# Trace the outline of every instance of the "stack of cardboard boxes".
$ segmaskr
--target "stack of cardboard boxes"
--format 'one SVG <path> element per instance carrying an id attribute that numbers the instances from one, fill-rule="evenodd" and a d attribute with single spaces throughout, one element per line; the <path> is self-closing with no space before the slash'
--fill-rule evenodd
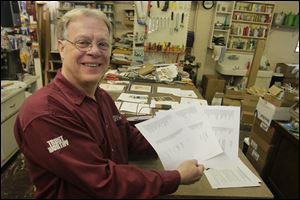
<path id="1" fill-rule="evenodd" d="M 247 94 L 245 90 L 243 90 L 235 91 L 230 89 L 226 89 L 225 94 L 223 100 L 223 104 L 221 105 L 228 106 L 237 106 L 241 107 L 241 124 L 246 125 L 252 126 L 254 120 L 256 107 L 259 97 L 255 95 L 249 94 Z"/>
<path id="2" fill-rule="evenodd" d="M 273 85 L 269 90 L 267 94 L 264 95 L 264 99 L 261 98 L 260 97 L 256 107 L 257 112 L 257 116 L 255 117 L 254 122 L 250 135 L 249 146 L 246 155 L 249 160 L 263 178 L 268 167 L 268 163 L 272 155 L 274 146 L 278 143 L 279 139 L 279 135 L 273 127 L 274 120 L 286 121 L 290 119 L 291 116 L 290 111 L 290 106 L 295 103 L 295 98 L 294 98 L 296 94 L 288 92 L 283 93 L 286 95 L 280 94 L 283 90 Z M 278 95 L 282 97 L 279 100 Z"/>
<path id="3" fill-rule="evenodd" d="M 266 131 L 266 126 L 260 119 L 256 118 L 255 119 L 252 128 L 249 141 L 249 145 L 246 156 L 251 163 L 263 178 L 264 177 L 265 172 L 268 162 L 270 159 L 275 145 L 278 140 L 278 135 L 274 128 L 273 129 L 272 124 Z"/>
<path id="4" fill-rule="evenodd" d="M 258 96 L 249 94 L 245 94 L 244 97 L 244 98 L 241 102 L 241 122 L 244 124 L 251 124 L 252 126 L 255 116 L 255 112 L 256 108 L 259 98 Z"/>
<path id="5" fill-rule="evenodd" d="M 202 84 L 201 86 L 203 90 L 202 93 L 202 94 L 209 104 L 211 104 L 212 100 L 217 92 L 222 93 L 224 92 L 225 84 L 225 80 L 220 77 L 217 75 L 203 75 Z"/>

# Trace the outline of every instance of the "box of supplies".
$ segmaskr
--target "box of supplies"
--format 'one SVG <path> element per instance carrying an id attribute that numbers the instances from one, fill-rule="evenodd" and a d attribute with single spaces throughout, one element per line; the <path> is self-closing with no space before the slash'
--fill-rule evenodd
<path id="1" fill-rule="evenodd" d="M 257 117 L 268 125 L 270 125 L 271 121 L 274 120 L 289 120 L 291 116 L 290 111 L 289 113 L 290 108 L 288 107 L 277 107 L 269 102 L 261 98 L 259 100 L 256 108 L 257 112 Z"/>
<path id="2" fill-rule="evenodd" d="M 279 137 L 278 132 L 276 132 L 274 127 L 273 127 L 271 122 L 271 126 L 269 126 L 260 120 L 261 119 L 255 118 L 254 121 L 254 123 L 252 127 L 252 131 L 250 132 L 254 132 L 257 135 L 261 137 L 263 140 L 269 144 L 274 144 L 278 141 Z M 273 120 L 272 122 L 274 122 Z"/>
<path id="3" fill-rule="evenodd" d="M 274 147 L 274 145 L 271 145 L 267 143 L 256 134 L 255 133 L 251 133 L 249 142 L 249 146 L 247 151 L 246 156 L 251 163 L 254 167 L 259 173 L 261 175 L 263 175 L 266 167 L 271 157 Z"/>

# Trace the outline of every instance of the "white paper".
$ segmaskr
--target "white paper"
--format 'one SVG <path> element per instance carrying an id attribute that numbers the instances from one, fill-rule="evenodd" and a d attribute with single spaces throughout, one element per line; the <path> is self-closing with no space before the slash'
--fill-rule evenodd
<path id="1" fill-rule="evenodd" d="M 238 157 L 239 124 L 240 120 L 240 111 L 239 107 L 221 106 L 201 106 L 196 102 L 191 104 L 181 104 L 175 109 L 164 112 L 154 118 L 138 124 L 136 126 L 157 152 L 165 169 L 176 169 L 181 162 L 188 159 L 196 159 L 208 169 L 204 172 L 213 188 L 246 187 L 259 186 L 261 181 L 258 177 L 253 174 Z"/>
<path id="2" fill-rule="evenodd" d="M 194 91 L 192 90 L 182 90 L 178 88 L 164 87 L 157 87 L 157 93 L 163 93 L 172 94 L 176 96 L 182 97 L 197 98 L 198 98 Z"/>
<path id="3" fill-rule="evenodd" d="M 123 102 L 121 106 L 120 111 L 131 112 L 137 114 L 135 115 L 144 114 L 149 114 L 151 113 L 151 109 L 149 105 L 150 104 L 144 104 L 129 102 Z"/>
<path id="4" fill-rule="evenodd" d="M 197 143 L 193 139 L 193 135 L 187 127 L 182 126 L 180 120 L 174 115 L 165 115 L 161 115 L 151 119 L 135 125 L 150 143 L 158 154 L 163 165 L 165 169 L 170 170 L 176 169 L 181 162 L 188 159 L 195 159 L 194 152 L 196 152 Z M 191 135 L 191 137 L 187 137 L 186 135 Z"/>
<path id="5" fill-rule="evenodd" d="M 177 75 L 178 73 L 177 66 L 173 64 L 171 65 L 169 65 L 169 66 L 156 68 L 156 72 L 159 80 L 162 81 L 172 81 Z"/>
<path id="6" fill-rule="evenodd" d="M 163 87 L 157 87 L 157 93 L 163 93 L 172 94 L 176 96 L 179 96 L 180 95 L 180 91 L 182 91 L 178 88 Z"/>
<path id="7" fill-rule="evenodd" d="M 115 101 L 115 104 L 118 109 L 119 110 L 122 103 L 122 102 Z"/>
<path id="8" fill-rule="evenodd" d="M 108 84 L 102 83 L 101 83 L 100 86 L 101 88 L 107 91 L 114 92 L 120 92 L 124 91 L 125 85 Z"/>
<path id="9" fill-rule="evenodd" d="M 239 139 L 239 135 L 240 127 L 239 129 L 240 115 L 240 108 L 235 106 L 201 106 L 201 110 L 203 111 L 203 115 L 205 122 L 210 124 L 211 131 L 215 134 L 218 139 L 220 145 L 221 145 L 222 149 L 227 156 L 233 160 L 238 159 Z"/>
<path id="10" fill-rule="evenodd" d="M 181 90 L 179 96 L 182 97 L 197 98 L 198 98 L 198 97 L 194 91 L 192 90 Z"/>
<path id="11" fill-rule="evenodd" d="M 194 139 L 197 144 L 198 147 L 196 152 L 194 152 L 195 155 L 200 164 L 201 163 L 204 162 L 203 161 L 213 157 L 223 152 L 221 146 L 220 146 L 216 137 L 209 127 L 209 123 L 205 123 L 205 118 L 203 118 L 203 114 L 201 108 L 200 110 L 200 105 L 196 104 L 191 104 L 187 105 L 181 105 L 183 106 L 177 108 L 176 110 L 172 111 L 180 120 L 182 124 L 186 126 L 190 129 Z"/>
<path id="12" fill-rule="evenodd" d="M 147 92 L 150 93 L 151 91 L 151 86 L 145 85 L 139 85 L 135 84 L 137 85 L 131 85 L 130 90 L 131 91 L 143 92 Z"/>
<path id="13" fill-rule="evenodd" d="M 190 98 L 182 97 L 180 103 L 181 104 L 186 104 L 195 103 L 199 103 L 201 105 L 208 105 L 207 100 L 203 99 L 198 99 Z"/>
<path id="14" fill-rule="evenodd" d="M 196 105 L 185 105 L 173 111 L 164 112 L 152 119 L 135 125 L 151 144 L 157 152 L 162 162 L 166 169 L 175 169 L 180 162 L 187 159 L 188 157 L 197 159 L 200 163 L 205 160 L 213 157 L 223 152 L 216 137 L 204 123 L 202 118 L 199 114 L 197 108 L 198 104 Z M 158 145 L 154 137 L 156 131 L 158 136 L 169 138 L 163 146 Z M 181 137 L 168 137 L 168 134 L 174 135 L 175 131 Z M 180 143 L 180 152 L 177 152 L 178 148 L 176 147 L 180 141 L 184 143 Z M 187 145 L 191 148 L 182 148 Z M 181 157 L 179 156 L 189 155 L 186 157 Z"/>
<path id="15" fill-rule="evenodd" d="M 247 168 L 247 166 L 239 159 L 236 166 L 230 169 L 210 169 L 203 171 L 206 176 L 210 184 L 214 189 L 219 188 L 242 187 L 249 187 L 260 186 L 260 184 L 261 180 Z"/>
<path id="16" fill-rule="evenodd" d="M 147 103 L 148 99 L 148 95 L 143 95 L 133 94 L 127 93 L 124 93 L 120 94 L 120 95 L 117 100 L 120 101 L 134 102 L 137 103 Z"/>

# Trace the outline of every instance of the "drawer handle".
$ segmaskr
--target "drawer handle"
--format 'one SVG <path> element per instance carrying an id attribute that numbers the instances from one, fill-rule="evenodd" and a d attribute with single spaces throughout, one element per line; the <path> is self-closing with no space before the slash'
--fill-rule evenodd
<path id="1" fill-rule="evenodd" d="M 10 108 L 14 108 L 16 104 L 12 104 L 14 105 L 10 105 Z"/>

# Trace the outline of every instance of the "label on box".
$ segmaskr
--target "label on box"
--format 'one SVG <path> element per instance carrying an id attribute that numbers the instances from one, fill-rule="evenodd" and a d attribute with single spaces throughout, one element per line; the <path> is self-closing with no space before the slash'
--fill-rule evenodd
<path id="1" fill-rule="evenodd" d="M 253 157 L 257 162 L 259 158 L 259 155 L 254 149 L 251 154 L 252 158 Z"/>
<path id="2" fill-rule="evenodd" d="M 268 131 L 269 127 L 270 126 L 262 121 L 260 124 L 260 126 L 266 133 Z"/>
<path id="3" fill-rule="evenodd" d="M 257 146 L 258 146 L 256 142 L 252 139 L 251 140 L 251 144 L 250 142 L 251 147 L 255 150 L 257 150 Z"/>
<path id="4" fill-rule="evenodd" d="M 270 119 L 262 114 L 258 112 L 257 115 L 258 113 L 257 117 L 264 123 L 268 126 L 270 126 L 272 119 Z"/>

